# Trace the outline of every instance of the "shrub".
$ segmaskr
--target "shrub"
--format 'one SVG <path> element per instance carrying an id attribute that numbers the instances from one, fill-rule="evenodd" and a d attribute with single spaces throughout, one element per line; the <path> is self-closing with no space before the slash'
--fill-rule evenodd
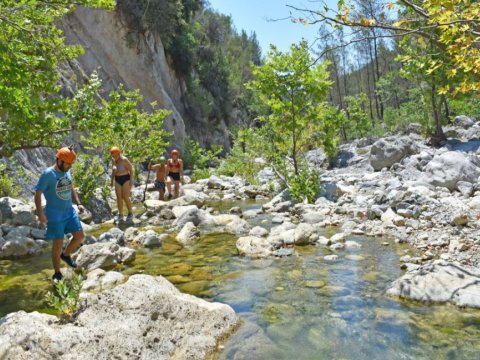
<path id="1" fill-rule="evenodd" d="M 18 186 L 14 185 L 14 181 L 8 174 L 6 170 L 7 168 L 6 164 L 0 163 L 0 197 L 15 197 L 19 195 L 20 190 Z"/>
<path id="2" fill-rule="evenodd" d="M 314 202 L 320 190 L 320 177 L 318 171 L 314 170 L 306 169 L 301 169 L 298 175 L 291 178 L 290 183 L 290 193 L 293 199 L 297 202 L 302 202 L 305 198 L 310 203 Z"/>
<path id="3" fill-rule="evenodd" d="M 93 156 L 83 155 L 82 158 L 74 163 L 72 171 L 74 185 L 79 188 L 79 194 L 83 202 L 87 204 L 92 198 L 97 187 L 101 187 L 101 192 L 105 200 L 110 194 L 110 188 L 107 180 L 104 180 L 103 184 L 98 181 L 107 174 L 100 160 L 97 156 Z"/>
<path id="4" fill-rule="evenodd" d="M 81 274 L 74 273 L 70 282 L 65 279 L 56 282 L 54 286 L 56 291 L 52 292 L 47 292 L 46 296 L 46 300 L 49 306 L 56 310 L 62 322 L 67 322 L 71 321 L 79 310 L 79 299 L 82 283 L 83 275 Z"/>

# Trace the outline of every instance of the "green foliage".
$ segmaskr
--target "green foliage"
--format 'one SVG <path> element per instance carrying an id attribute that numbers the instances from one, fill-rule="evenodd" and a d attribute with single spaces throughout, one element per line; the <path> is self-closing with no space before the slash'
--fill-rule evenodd
<path id="1" fill-rule="evenodd" d="M 207 168 L 203 168 L 203 169 L 195 169 L 192 178 L 192 182 L 196 182 L 197 180 L 206 179 L 210 177 L 212 173 L 212 171 L 211 170 Z"/>
<path id="2" fill-rule="evenodd" d="M 258 184 L 257 174 L 262 169 L 266 166 L 254 161 L 255 158 L 263 155 L 265 146 L 266 144 L 264 135 L 260 129 L 239 129 L 235 135 L 234 144 L 232 149 L 225 159 L 221 161 L 220 165 L 216 170 L 217 175 L 234 176 L 240 176 L 245 179 L 251 184 Z"/>
<path id="3" fill-rule="evenodd" d="M 44 145 L 56 146 L 60 138 L 72 129 L 62 115 L 69 106 L 69 100 L 57 95 L 59 88 L 58 82 L 59 64 L 74 58 L 82 53 L 81 47 L 65 45 L 61 30 L 54 25 L 65 15 L 73 9 L 76 4 L 98 8 L 113 9 L 115 0 L 57 0 L 53 2 L 36 0 L 21 1 L 13 0 L 3 0 L 0 9 L 0 134 L 0 156 L 8 156 L 18 149 L 36 147 Z"/>
<path id="4" fill-rule="evenodd" d="M 187 137 L 184 142 L 184 149 L 182 157 L 185 169 L 201 170 L 205 169 L 210 166 L 214 166 L 218 165 L 219 161 L 219 154 L 223 151 L 223 147 L 220 145 L 214 145 L 209 149 L 202 148 L 199 143 L 189 137 Z"/>
<path id="5" fill-rule="evenodd" d="M 253 71 L 254 79 L 247 85 L 267 108 L 268 112 L 261 113 L 260 118 L 265 125 L 268 139 L 271 143 L 271 147 L 265 150 L 267 158 L 272 159 L 280 171 L 285 174 L 289 172 L 289 167 L 293 166 L 294 173 L 298 176 L 300 156 L 310 148 L 321 144 L 329 146 L 336 142 L 332 139 L 322 138 L 322 134 L 329 136 L 333 131 L 338 132 L 337 123 L 328 123 L 332 116 L 322 117 L 326 109 L 324 102 L 331 82 L 328 80 L 327 63 L 316 65 L 309 53 L 307 41 L 303 41 L 298 44 L 293 44 L 288 53 L 281 53 L 273 45 L 263 66 L 254 67 Z M 291 164 L 285 163 L 286 159 L 291 159 Z"/>
<path id="6" fill-rule="evenodd" d="M 72 170 L 73 181 L 75 186 L 79 188 L 79 194 L 83 203 L 88 204 L 92 198 L 97 187 L 101 184 L 101 192 L 104 199 L 107 199 L 110 194 L 109 180 L 105 180 L 101 183 L 102 176 L 106 176 L 105 165 L 98 156 L 81 154 L 83 155 L 74 163 Z"/>
<path id="7" fill-rule="evenodd" d="M 457 97 L 450 100 L 449 104 L 451 112 L 454 116 L 459 115 L 466 115 L 470 117 L 473 117 L 478 120 L 480 119 L 480 98 L 473 98 L 475 97 L 465 98 Z"/>
<path id="8" fill-rule="evenodd" d="M 317 197 L 320 191 L 320 176 L 318 172 L 319 171 L 302 168 L 297 176 L 292 177 L 289 182 L 290 186 L 290 190 L 289 191 L 293 199 L 297 202 L 301 202 L 306 200 L 310 203 L 313 203 Z"/>
<path id="9" fill-rule="evenodd" d="M 65 278 L 54 283 L 55 291 L 53 292 L 47 292 L 46 296 L 46 300 L 49 306 L 56 310 L 62 322 L 67 322 L 71 321 L 79 310 L 79 298 L 82 285 L 83 275 L 81 274 L 73 273 L 71 281 L 66 280 Z"/>
<path id="10" fill-rule="evenodd" d="M 384 114 L 384 120 L 387 131 L 404 131 L 410 123 L 418 123 L 422 125 L 422 133 L 427 134 L 432 133 L 434 129 L 431 113 L 431 105 L 429 102 L 429 96 L 428 92 L 423 91 L 419 88 L 413 88 L 408 93 L 409 100 L 402 103 L 398 109 L 387 107 Z"/>
<path id="11" fill-rule="evenodd" d="M 14 185 L 14 180 L 8 175 L 7 170 L 7 166 L 4 164 L 0 162 L 0 198 L 3 197 L 15 197 L 19 195 L 20 190 L 18 186 Z"/>
<path id="12" fill-rule="evenodd" d="M 368 113 L 366 112 L 368 99 L 367 95 L 365 93 L 361 93 L 354 96 L 348 96 L 344 98 L 347 108 L 347 121 L 345 127 L 350 138 L 355 138 L 364 136 L 370 131 L 372 126 L 370 120 Z"/>
<path id="13" fill-rule="evenodd" d="M 165 151 L 168 144 L 168 139 L 172 134 L 162 129 L 164 119 L 170 112 L 166 110 L 156 110 L 152 113 L 143 112 L 139 110 L 143 98 L 138 91 L 127 91 L 120 85 L 117 90 L 110 92 L 107 100 L 102 99 L 101 104 L 97 104 L 95 95 L 101 85 L 98 76 L 94 73 L 91 78 L 89 84 L 79 91 L 74 99 L 75 103 L 72 109 L 72 114 L 82 118 L 82 123 L 86 129 L 95 129 L 86 136 L 82 137 L 82 141 L 92 147 L 99 149 L 106 159 L 109 159 L 109 149 L 113 146 L 118 146 L 132 163 L 138 163 Z M 150 106 L 155 107 L 154 103 Z"/>

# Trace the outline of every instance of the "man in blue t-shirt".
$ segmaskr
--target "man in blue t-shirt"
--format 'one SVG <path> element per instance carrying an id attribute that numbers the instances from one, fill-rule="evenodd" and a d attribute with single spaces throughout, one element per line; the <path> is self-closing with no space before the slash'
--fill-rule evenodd
<path id="1" fill-rule="evenodd" d="M 74 249 L 78 247 L 84 238 L 83 230 L 78 216 L 72 205 L 72 197 L 77 205 L 80 213 L 84 211 L 77 194 L 73 187 L 71 175 L 69 171 L 76 158 L 76 155 L 72 147 L 63 147 L 57 151 L 55 164 L 43 171 L 35 188 L 35 203 L 39 220 L 42 224 L 47 224 L 46 240 L 53 240 L 52 251 L 52 261 L 55 272 L 53 276 L 53 280 L 60 280 L 64 277 L 60 271 L 60 258 L 73 268 L 77 267 L 76 263 L 72 260 L 70 255 Z M 62 253 L 64 235 L 68 233 L 73 233 L 73 239 Z M 45 212 L 43 211 L 41 197 L 43 193 L 46 200 Z"/>

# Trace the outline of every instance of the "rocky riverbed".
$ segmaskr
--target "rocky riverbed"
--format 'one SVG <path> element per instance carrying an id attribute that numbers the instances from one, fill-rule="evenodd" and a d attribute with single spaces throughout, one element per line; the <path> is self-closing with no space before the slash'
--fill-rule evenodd
<path id="1" fill-rule="evenodd" d="M 278 188 L 273 173 L 267 168 L 259 173 L 260 185 L 250 185 L 240 178 L 213 177 L 183 186 L 183 197 L 167 202 L 159 201 L 156 191 L 149 191 L 144 210 L 138 209 L 138 217 L 133 224 L 123 223 L 115 226 L 109 221 L 100 226 L 91 222 L 100 220 L 111 211 L 105 202 L 98 201 L 91 207 L 92 213 L 84 218 L 89 235 L 76 255 L 78 263 L 92 274 L 93 284 L 85 289 L 85 303 L 76 323 L 62 326 L 62 333 L 81 339 L 73 343 L 53 340 L 49 336 L 60 327 L 52 316 L 35 313 L 13 313 L 4 318 L 0 326 L 0 354 L 29 358 L 36 351 L 44 357 L 67 358 L 64 351 L 73 345 L 79 354 L 87 350 L 88 341 L 94 340 L 102 347 L 108 347 L 111 355 L 123 353 L 144 358 L 155 358 L 153 354 L 177 355 L 181 358 L 202 358 L 215 349 L 216 343 L 234 329 L 239 320 L 228 306 L 186 298 L 161 277 L 132 276 L 127 280 L 110 272 L 100 275 L 95 272 L 134 262 L 138 249 L 160 247 L 175 241 L 181 246 L 188 247 L 207 233 L 228 233 L 235 237 L 238 254 L 251 258 L 271 258 L 274 262 L 289 256 L 301 256 L 300 246 L 319 246 L 327 250 L 322 259 L 326 266 L 363 245 L 355 237 L 379 238 L 407 244 L 416 249 L 415 255 L 406 255 L 401 258 L 405 274 L 385 288 L 387 295 L 423 301 L 450 302 L 458 306 L 480 307 L 479 265 L 480 187 L 477 182 L 480 175 L 480 141 L 472 140 L 480 131 L 479 124 L 459 121 L 457 126 L 447 129 L 447 133 L 456 138 L 448 140 L 440 149 L 428 147 L 412 126 L 412 133 L 380 139 L 362 139 L 342 147 L 338 156 L 329 163 L 321 150 L 312 151 L 306 156 L 311 166 L 320 170 L 322 190 L 314 204 L 294 204 L 285 190 L 267 201 L 272 188 Z M 168 292 L 180 307 L 174 319 L 164 319 L 171 327 L 179 326 L 192 301 L 201 313 L 190 329 L 179 327 L 177 338 L 162 335 L 153 349 L 150 340 L 117 345 L 108 335 L 93 340 L 84 314 L 94 315 L 103 311 L 102 307 L 114 303 L 113 311 L 123 313 L 123 301 L 139 303 L 124 316 L 151 318 L 137 327 L 143 332 L 159 333 L 163 323 L 152 319 L 156 305 Z M 0 259 L 39 255 L 45 252 L 44 231 L 39 228 L 31 203 L 3 197 L 0 201 Z M 232 206 L 219 211 L 209 205 L 220 200 L 225 204 L 242 199 L 261 201 L 263 206 L 248 210 Z M 111 315 L 100 332 L 106 334 L 129 319 Z M 43 329 L 38 337 L 31 336 L 29 322 Z M 143 194 L 143 188 L 137 188 L 133 194 L 138 203 Z M 186 349 L 198 341 L 198 353 L 189 353 Z M 210 319 L 218 313 L 219 321 L 210 323 Z M 114 287 L 97 294 L 99 287 Z M 378 246 L 389 246 L 389 241 L 382 241 Z M 13 336 L 17 333 L 25 333 L 19 340 Z M 152 303 L 143 304 L 144 296 Z M 203 330 L 202 336 L 192 335 Z"/>

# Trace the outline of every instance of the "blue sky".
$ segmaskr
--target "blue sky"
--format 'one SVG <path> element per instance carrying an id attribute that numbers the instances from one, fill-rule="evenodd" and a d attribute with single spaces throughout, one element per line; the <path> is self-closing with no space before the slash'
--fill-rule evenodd
<path id="1" fill-rule="evenodd" d="M 292 43 L 297 43 L 303 38 L 309 41 L 310 46 L 315 39 L 318 26 L 314 25 L 307 26 L 297 23 L 293 23 L 289 20 L 268 21 L 272 19 L 283 19 L 289 17 L 291 9 L 286 6 L 287 4 L 302 8 L 306 8 L 315 9 L 315 6 L 322 6 L 320 2 L 309 0 L 208 0 L 211 7 L 221 13 L 232 17 L 234 25 L 239 33 L 243 28 L 249 34 L 255 31 L 264 56 L 269 49 L 269 44 L 271 43 L 277 46 L 280 51 L 288 51 Z M 329 4 L 336 4 L 336 0 L 325 0 Z"/>

